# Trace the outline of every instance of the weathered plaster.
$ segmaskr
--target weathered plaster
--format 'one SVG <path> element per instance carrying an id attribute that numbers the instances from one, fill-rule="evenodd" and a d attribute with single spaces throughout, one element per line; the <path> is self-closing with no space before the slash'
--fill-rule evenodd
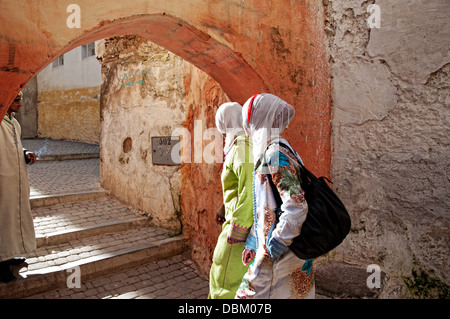
<path id="1" fill-rule="evenodd" d="M 351 213 L 353 225 L 351 233 L 341 246 L 327 258 L 331 259 L 352 261 L 364 267 L 372 263 L 380 265 L 390 278 L 379 291 L 381 297 L 394 298 L 410 296 L 404 278 L 410 277 L 415 270 L 422 269 L 430 276 L 439 278 L 448 285 L 449 209 L 448 193 L 449 159 L 449 93 L 450 59 L 448 50 L 450 26 L 448 22 L 450 7 L 446 1 L 406 1 L 326 1 L 327 27 L 333 84 L 332 153 L 331 172 L 335 187 Z M 366 22 L 369 15 L 366 11 L 368 5 L 374 2 L 381 7 L 381 29 L 369 29 Z"/>
<path id="2" fill-rule="evenodd" d="M 80 0 L 78 4 L 81 11 L 80 28 L 69 28 L 66 21 L 69 16 L 66 3 L 50 1 L 37 2 L 25 1 L 14 1 L 2 2 L 0 13 L 1 32 L 0 51 L 0 87 L 4 88 L 0 93 L 0 117 L 21 86 L 59 55 L 80 45 L 111 36 L 135 34 L 146 38 L 178 55 L 205 72 L 220 84 L 231 100 L 243 103 L 254 93 L 268 91 L 278 95 L 296 107 L 298 113 L 286 134 L 292 134 L 292 144 L 302 153 L 304 161 L 319 174 L 329 176 L 330 154 L 330 84 L 323 29 L 324 18 L 322 4 L 315 0 L 280 2 L 267 2 L 226 0 L 208 4 L 201 0 L 184 1 L 170 0 L 157 0 L 150 3 L 146 0 L 134 1 L 132 7 L 122 1 L 112 0 L 105 3 Z"/>
<path id="3" fill-rule="evenodd" d="M 45 138 L 73 140 L 91 143 L 98 143 L 100 130 L 100 108 L 99 87 L 92 87 L 88 88 L 80 88 L 68 90 L 64 90 L 38 91 L 38 137 Z"/>
<path id="4" fill-rule="evenodd" d="M 140 37 L 130 36 L 131 37 L 114 38 L 101 41 L 97 48 L 98 59 L 102 61 L 101 116 L 101 136 L 100 140 L 101 156 L 101 184 L 119 199 L 145 212 L 154 224 L 180 232 L 182 227 L 180 223 L 180 207 L 179 200 L 181 189 L 181 174 L 179 166 L 152 165 L 152 157 L 151 136 L 171 136 L 174 129 L 180 126 L 184 120 L 184 91 L 182 73 L 183 60 L 176 56 Z"/>

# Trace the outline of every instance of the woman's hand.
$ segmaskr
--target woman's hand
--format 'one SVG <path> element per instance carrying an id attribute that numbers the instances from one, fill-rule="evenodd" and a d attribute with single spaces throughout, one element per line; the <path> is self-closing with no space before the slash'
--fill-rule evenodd
<path id="1" fill-rule="evenodd" d="M 216 213 L 216 216 L 215 220 L 218 225 L 222 225 L 225 221 L 225 208 L 223 204 Z"/>
<path id="2" fill-rule="evenodd" d="M 242 254 L 242 261 L 244 265 L 244 266 L 248 267 L 250 263 L 253 259 L 255 257 L 256 253 L 254 250 L 244 249 L 243 253 Z"/>

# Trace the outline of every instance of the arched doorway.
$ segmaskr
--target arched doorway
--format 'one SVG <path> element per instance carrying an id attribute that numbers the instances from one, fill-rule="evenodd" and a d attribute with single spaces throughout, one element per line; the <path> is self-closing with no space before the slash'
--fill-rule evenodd
<path id="1" fill-rule="evenodd" d="M 2 27 L 0 42 L 0 105 L 0 115 L 4 114 L 9 103 L 22 86 L 53 59 L 72 48 L 100 39 L 112 36 L 132 34 L 138 35 L 166 48 L 202 70 L 216 80 L 231 99 L 242 103 L 255 92 L 267 91 L 278 95 L 296 107 L 297 115 L 287 133 L 295 148 L 300 151 L 305 162 L 319 174 L 329 176 L 331 149 L 330 143 L 331 123 L 331 92 L 324 33 L 324 14 L 322 4 L 314 1 L 279 3 L 252 3 L 229 1 L 211 3 L 197 0 L 187 2 L 171 1 L 135 1 L 131 7 L 114 0 L 104 4 L 83 0 L 77 2 L 81 12 L 81 28 L 69 28 L 66 21 L 74 11 L 68 11 L 67 3 L 44 1 L 38 3 L 2 2 L 0 11 Z M 196 234 L 201 234 L 197 242 L 212 252 L 214 240 L 208 239 L 207 222 L 203 215 L 210 214 L 213 207 L 209 206 L 206 198 L 192 200 L 197 185 L 203 183 L 202 174 L 183 174 L 191 182 L 188 190 L 184 184 L 184 194 L 187 199 L 184 210 L 186 220 L 194 220 L 198 228 L 191 230 Z M 204 166 L 198 167 L 190 164 L 190 169 L 208 171 Z"/>
<path id="2" fill-rule="evenodd" d="M 33 65 L 32 74 L 19 69 L 11 65 L 11 67 L 6 66 L 0 71 L 10 72 L 15 83 L 22 87 L 30 78 L 58 56 L 79 46 L 101 39 L 113 36 L 128 35 L 138 35 L 151 41 L 163 47 L 186 60 L 215 79 L 229 95 L 230 99 L 242 103 L 255 92 L 263 92 L 268 90 L 261 77 L 255 71 L 243 58 L 241 54 L 232 50 L 227 46 L 219 42 L 210 36 L 180 20 L 165 14 L 135 16 L 101 24 L 93 30 L 85 32 L 81 37 L 69 42 L 52 56 L 48 56 L 42 66 Z M 11 60 L 15 60 L 15 48 L 9 43 L 5 43 L 11 56 Z M 4 91 L 1 99 L 8 100 Z M 2 103 L 2 114 L 4 108 Z"/>

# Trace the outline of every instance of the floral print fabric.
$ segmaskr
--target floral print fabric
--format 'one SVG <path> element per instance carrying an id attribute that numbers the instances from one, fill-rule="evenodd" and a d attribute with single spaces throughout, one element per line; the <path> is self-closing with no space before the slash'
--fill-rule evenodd
<path id="1" fill-rule="evenodd" d="M 314 298 L 315 293 L 314 276 L 314 271 L 311 260 L 302 260 L 295 256 L 288 248 L 294 238 L 300 234 L 302 225 L 306 218 L 308 207 L 300 184 L 299 173 L 299 165 L 294 155 L 288 150 L 282 147 L 277 143 L 272 143 L 264 154 L 261 164 L 257 167 L 254 173 L 253 189 L 254 193 L 254 222 L 245 244 L 246 248 L 256 251 L 256 255 L 236 294 L 236 298 Z M 268 177 L 269 173 L 280 195 L 282 203 L 278 223 L 276 214 L 277 204 Z M 290 145 L 285 139 L 279 139 L 283 144 Z"/>

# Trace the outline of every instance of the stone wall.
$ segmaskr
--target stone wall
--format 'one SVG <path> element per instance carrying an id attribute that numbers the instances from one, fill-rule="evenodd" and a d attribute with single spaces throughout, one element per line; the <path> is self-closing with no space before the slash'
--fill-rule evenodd
<path id="1" fill-rule="evenodd" d="M 37 119 L 38 119 L 37 112 L 38 88 L 37 85 L 37 78 L 33 77 L 22 90 L 23 95 L 22 100 L 22 104 L 23 106 L 20 110 L 18 114 L 16 114 L 16 118 L 21 125 L 22 133 L 22 138 L 33 138 L 37 137 L 38 132 L 37 131 L 38 126 Z"/>
<path id="2" fill-rule="evenodd" d="M 440 297 L 448 295 L 449 274 L 448 270 L 449 234 L 449 177 L 450 61 L 449 45 L 450 31 L 450 4 L 446 1 L 325 1 L 328 42 L 333 89 L 332 150 L 331 173 L 335 187 L 351 213 L 353 225 L 351 233 L 341 246 L 327 258 L 350 262 L 349 273 L 357 266 L 364 270 L 370 264 L 378 264 L 390 279 L 378 290 L 381 297 L 398 297 L 411 296 Z M 375 2 L 381 10 L 381 27 L 370 29 L 367 24 L 371 12 L 367 12 L 368 5 Z"/>
<path id="3" fill-rule="evenodd" d="M 107 4 L 85 0 L 78 0 L 79 11 L 72 14 L 67 11 L 68 3 L 44 0 L 40 2 L 28 2 L 25 6 L 18 2 L 6 2 L 0 11 L 0 86 L 4 88 L 0 93 L 0 117 L 6 112 L 7 104 L 11 102 L 19 89 L 34 75 L 41 71 L 43 67 L 61 54 L 86 43 L 113 36 L 134 34 L 141 36 L 167 49 L 193 64 L 216 80 L 232 100 L 243 103 L 256 92 L 268 91 L 278 95 L 296 107 L 297 115 L 292 122 L 287 134 L 292 134 L 293 145 L 301 151 L 304 160 L 320 174 L 330 176 L 330 77 L 324 39 L 324 12 L 322 2 L 317 0 L 291 1 L 252 1 L 230 0 L 206 2 L 202 0 L 179 1 L 171 0 L 135 1 L 132 6 L 118 0 L 109 0 Z M 66 22 L 78 15 L 81 22 L 79 27 Z"/>
<path id="4" fill-rule="evenodd" d="M 171 229 L 178 234 L 181 230 L 192 240 L 193 251 L 199 256 L 199 264 L 204 265 L 204 271 L 207 272 L 211 257 L 208 252 L 213 250 L 219 229 L 213 223 L 214 214 L 209 214 L 219 207 L 222 201 L 220 181 L 220 164 L 183 164 L 175 166 L 153 165 L 152 160 L 151 138 L 157 136 L 171 136 L 178 128 L 187 128 L 190 132 L 194 132 L 194 120 L 201 120 L 202 132 L 209 127 L 215 127 L 214 118 L 218 106 L 228 100 L 219 85 L 207 75 L 179 57 L 156 45 L 138 36 L 125 36 L 102 40 L 97 47 L 97 55 L 102 64 L 101 117 L 101 184 L 117 198 L 147 213 L 154 224 Z M 209 142 L 201 140 L 202 145 Z M 180 205 L 184 205 L 184 211 Z"/>
<path id="5" fill-rule="evenodd" d="M 99 95 L 100 87 L 91 87 L 87 88 L 81 88 L 66 90 L 38 91 L 38 138 L 45 138 L 71 140 L 93 143 L 99 143 L 100 119 L 100 100 Z"/>
<path id="6" fill-rule="evenodd" d="M 449 8 L 439 1 L 427 2 L 426 8 L 406 1 L 395 3 L 376 1 L 381 9 L 381 28 L 369 28 L 367 24 L 369 2 L 355 1 L 324 1 L 326 41 L 325 45 L 331 72 L 332 98 L 332 117 L 331 174 L 333 186 L 346 205 L 352 217 L 353 227 L 347 239 L 334 251 L 316 261 L 319 293 L 337 297 L 399 298 L 404 297 L 440 297 L 448 295 L 448 166 L 449 58 L 442 39 L 449 31 L 444 18 Z M 165 93 L 167 81 L 160 77 L 154 87 L 117 91 L 104 91 L 105 101 L 110 98 L 116 101 L 113 108 L 102 112 L 103 117 L 110 113 L 139 121 L 145 118 L 141 109 L 134 107 L 142 104 L 146 96 L 152 96 L 166 107 L 174 97 L 182 107 L 177 114 L 177 124 L 193 132 L 194 120 L 202 120 L 203 130 L 214 125 L 213 117 L 217 106 L 228 100 L 219 85 L 208 76 L 191 65 L 168 54 L 166 59 L 171 67 L 170 75 L 177 67 L 183 75 L 175 91 L 171 88 Z M 182 164 L 179 171 L 181 184 L 179 189 L 182 230 L 190 239 L 195 259 L 207 274 L 219 227 L 214 224 L 214 212 L 221 205 L 220 164 Z M 121 68 L 131 56 L 139 66 L 136 70 L 144 70 L 148 59 L 139 45 L 140 59 L 118 44 L 115 60 L 121 49 L 120 64 L 109 63 L 109 71 L 117 78 L 126 71 Z M 291 48 L 283 40 L 296 38 L 295 34 L 278 33 L 273 28 L 271 40 L 264 41 L 280 59 L 290 59 Z M 371 264 L 380 265 L 382 282 L 380 288 L 368 289 L 366 280 L 369 275 L 366 268 Z M 135 137 L 124 135 L 116 138 L 118 151 L 110 158 L 120 158 L 124 140 L 130 137 L 135 148 Z M 301 91 L 314 86 L 313 80 L 299 76 Z M 127 191 L 125 197 L 141 196 L 145 184 Z M 317 118 L 322 113 L 311 110 L 310 116 L 302 115 L 299 123 L 308 126 L 307 116 Z M 302 144 L 301 136 L 290 131 L 289 138 Z M 110 138 L 115 134 L 110 127 L 104 134 Z M 135 159 L 123 154 L 122 158 L 132 164 Z M 106 171 L 117 170 L 117 166 L 104 166 Z M 142 166 L 135 171 L 148 170 L 148 166 Z M 416 42 L 417 37 L 425 40 L 425 44 Z M 119 184 L 116 193 L 125 191 Z M 302 91 L 311 98 L 314 94 Z M 427 24 L 427 28 L 416 27 Z"/>
<path id="7" fill-rule="evenodd" d="M 182 60 L 162 49 L 138 37 L 119 37 L 101 41 L 97 47 L 97 55 L 102 64 L 101 113 L 100 155 L 101 159 L 101 185 L 122 201 L 147 213 L 155 224 L 180 231 L 181 227 L 178 215 L 180 211 L 179 202 L 181 174 L 179 166 L 158 166 L 152 164 L 151 136 L 170 136 L 175 127 L 180 126 L 184 119 L 184 95 L 182 78 L 179 74 L 182 69 Z"/>
<path id="8" fill-rule="evenodd" d="M 208 275 L 213 253 L 221 227 L 215 221 L 215 213 L 221 206 L 223 202 L 221 182 L 220 177 L 222 169 L 222 163 L 196 163 L 182 164 L 182 183 L 181 204 L 184 227 L 184 232 L 189 238 L 191 243 L 193 259 L 197 262 L 204 274 Z M 186 103 L 187 113 L 184 125 L 190 132 L 194 132 L 195 121 L 201 121 L 203 133 L 207 128 L 215 128 L 215 113 L 221 104 L 230 101 L 219 84 L 205 73 L 186 62 L 184 70 L 184 84 L 186 95 Z M 200 141 L 203 150 L 211 141 L 209 140 Z M 194 140 L 196 134 L 192 134 L 192 144 L 200 142 Z"/>
<path id="9" fill-rule="evenodd" d="M 64 64 L 56 66 L 50 64 L 37 74 L 37 83 L 38 101 L 37 106 L 38 138 L 46 138 L 72 140 L 94 143 L 99 143 L 100 119 L 100 86 L 101 82 L 100 65 L 95 56 L 82 57 L 82 47 L 77 47 L 63 54 Z"/>

